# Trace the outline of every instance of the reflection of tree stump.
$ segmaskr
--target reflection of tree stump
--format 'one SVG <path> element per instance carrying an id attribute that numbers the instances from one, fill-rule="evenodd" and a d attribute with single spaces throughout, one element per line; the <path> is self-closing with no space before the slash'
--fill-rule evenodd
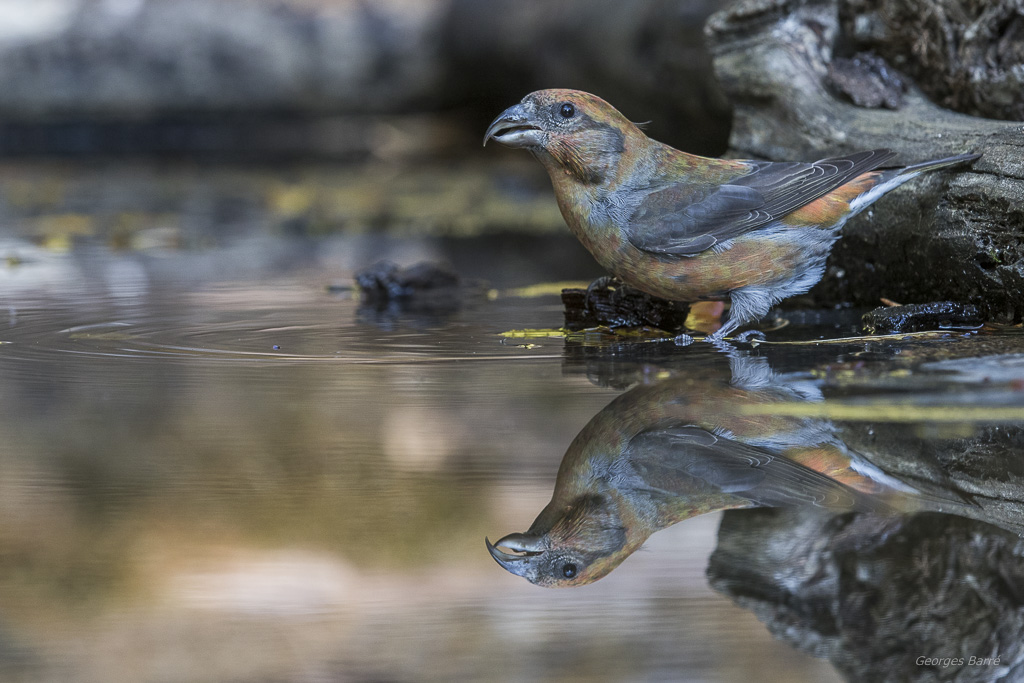
<path id="1" fill-rule="evenodd" d="M 717 544 L 707 571 L 712 586 L 758 616 L 776 636 L 816 656 L 828 658 L 848 681 L 1019 681 L 1024 673 L 1024 596 L 1024 571 L 1020 537 L 987 524 L 952 516 L 929 514 L 889 519 L 858 515 L 834 515 L 808 510 L 761 510 L 725 512 Z M 957 659 L 944 663 L 919 661 L 923 657 Z"/>
<path id="2" fill-rule="evenodd" d="M 1016 425 L 993 425 L 978 427 L 972 435 L 959 438 L 925 439 L 900 423 L 836 422 L 837 432 L 853 451 L 861 454 L 884 473 L 909 484 L 919 491 L 938 494 L 947 497 L 951 494 L 967 498 L 974 504 L 962 512 L 1024 534 L 1024 458 L 1019 457 L 1024 450 L 1024 428 Z M 930 366 L 936 370 L 954 367 L 971 368 L 971 362 L 940 361 Z M 999 363 L 990 365 L 998 372 Z"/>
<path id="3" fill-rule="evenodd" d="M 717 75 L 736 109 L 730 147 L 735 156 L 777 159 L 810 159 L 875 147 L 889 147 L 900 152 L 899 162 L 910 163 L 967 151 L 981 151 L 985 156 L 970 168 L 932 174 L 907 184 L 848 225 L 830 260 L 825 280 L 811 292 L 821 301 L 847 300 L 870 305 L 883 296 L 907 302 L 945 299 L 978 304 L 990 318 L 1020 320 L 1024 313 L 1024 131 L 1022 124 L 978 118 L 939 108 L 911 84 L 899 110 L 859 108 L 829 86 L 829 67 L 837 50 L 876 50 L 907 75 L 922 74 L 942 65 L 945 75 L 928 78 L 936 97 L 981 113 L 1019 115 L 1024 97 L 1019 88 L 1000 89 L 997 65 L 1021 58 L 1019 44 L 1011 40 L 997 45 L 988 87 L 983 83 L 967 94 L 959 77 L 989 55 L 969 40 L 945 62 L 936 62 L 931 52 L 921 56 L 918 42 L 906 39 L 906 31 L 920 31 L 940 20 L 912 11 L 917 0 L 743 0 L 710 18 L 707 29 Z M 953 36 L 971 26 L 981 33 L 1005 30 L 1011 38 L 1020 30 L 1021 17 L 1007 19 L 1000 30 L 998 11 L 1009 2 L 999 1 L 974 14 L 947 12 L 935 26 Z M 964 5 L 957 0 L 928 1 L 935 8 Z M 923 22 L 899 24 L 900 9 Z M 1001 106 L 971 104 L 1001 98 L 1011 98 Z M 1024 67 L 1017 67 L 1014 78 L 1020 78 Z"/>

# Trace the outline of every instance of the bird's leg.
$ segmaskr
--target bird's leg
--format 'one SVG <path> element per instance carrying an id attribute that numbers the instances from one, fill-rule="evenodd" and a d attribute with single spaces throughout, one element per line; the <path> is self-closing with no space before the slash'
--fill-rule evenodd
<path id="1" fill-rule="evenodd" d="M 724 337 L 740 326 L 740 324 L 731 314 L 729 318 L 721 328 L 712 334 L 706 336 L 704 340 L 717 345 L 718 342 L 724 342 Z"/>
<path id="2" fill-rule="evenodd" d="M 772 295 L 766 290 L 756 287 L 743 287 L 730 293 L 731 303 L 728 320 L 718 331 L 706 337 L 705 341 L 713 343 L 723 340 L 725 336 L 747 322 L 762 318 L 770 309 L 773 302 Z M 747 341 L 746 337 L 740 341 Z"/>
<path id="3" fill-rule="evenodd" d="M 711 339 L 709 336 L 704 339 L 709 342 L 715 349 L 725 355 L 731 360 L 735 358 L 740 357 L 748 353 L 747 351 L 742 351 L 732 344 L 731 342 L 724 339 Z"/>

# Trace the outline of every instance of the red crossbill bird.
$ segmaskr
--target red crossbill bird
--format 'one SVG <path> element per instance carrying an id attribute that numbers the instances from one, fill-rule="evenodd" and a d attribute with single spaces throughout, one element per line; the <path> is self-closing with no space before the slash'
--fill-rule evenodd
<path id="1" fill-rule="evenodd" d="M 765 374 L 754 367 L 734 368 L 734 377 L 753 378 L 749 389 L 719 379 L 701 380 L 689 375 L 635 388 L 613 400 L 585 426 L 567 449 L 559 468 L 552 498 L 525 533 L 508 534 L 493 544 L 485 542 L 491 555 L 505 569 L 543 587 L 567 587 L 588 584 L 610 573 L 656 531 L 698 515 L 720 510 L 755 507 L 814 507 L 882 513 L 917 510 L 928 504 L 932 510 L 963 510 L 963 501 L 927 496 L 882 472 L 846 448 L 829 421 L 781 415 L 747 408 L 808 399 L 806 387 L 778 382 L 764 384 Z"/>
<path id="2" fill-rule="evenodd" d="M 603 99 L 581 91 L 552 89 L 534 92 L 500 114 L 488 128 L 483 139 L 530 150 L 548 170 L 562 215 L 571 230 L 604 269 L 627 285 L 665 299 L 688 302 L 730 299 L 729 320 L 708 340 L 717 341 L 740 326 L 763 317 L 772 306 L 785 298 L 808 291 L 823 276 L 826 259 L 844 224 L 880 196 L 924 172 L 976 159 L 981 155 L 965 154 L 897 168 L 884 168 L 897 154 L 883 148 L 808 163 L 716 159 L 693 156 L 651 139 Z"/>

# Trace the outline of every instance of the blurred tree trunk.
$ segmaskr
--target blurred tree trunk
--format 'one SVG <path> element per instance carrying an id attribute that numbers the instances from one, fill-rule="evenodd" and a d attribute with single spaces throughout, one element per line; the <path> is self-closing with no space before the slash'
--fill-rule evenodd
<path id="1" fill-rule="evenodd" d="M 446 45 L 462 101 L 485 105 L 495 115 L 533 90 L 555 87 L 579 89 L 597 93 L 635 121 L 651 121 L 646 130 L 650 136 L 697 154 L 719 155 L 725 151 L 731 118 L 729 105 L 714 78 L 702 30 L 707 17 L 727 4 L 725 0 L 657 0 L 641 3 L 601 0 L 454 0 L 446 28 Z"/>
<path id="2" fill-rule="evenodd" d="M 416 0 L 142 0 L 117 3 L 101 0 L 76 1 L 19 5 L 20 22 L 0 23 L 0 123 L 133 122 L 177 118 L 187 120 L 232 119 L 237 123 L 261 117 L 353 117 L 468 108 L 477 120 L 468 122 L 466 140 L 476 140 L 491 117 L 535 88 L 572 87 L 598 92 L 638 120 L 653 119 L 652 133 L 696 152 L 715 154 L 725 151 L 730 121 L 729 105 L 715 84 L 702 32 L 705 19 L 726 0 L 662 0 L 641 4 L 602 0 Z M 118 136 L 101 130 L 75 134 L 100 146 Z M 314 136 L 311 149 L 323 144 L 323 131 L 298 127 L 292 137 Z M 262 127 L 237 142 L 265 146 Z M 286 126 L 277 127 L 272 138 L 288 138 Z M 128 137 L 139 138 L 150 133 L 130 128 Z M 205 137 L 231 135 L 214 128 Z"/>

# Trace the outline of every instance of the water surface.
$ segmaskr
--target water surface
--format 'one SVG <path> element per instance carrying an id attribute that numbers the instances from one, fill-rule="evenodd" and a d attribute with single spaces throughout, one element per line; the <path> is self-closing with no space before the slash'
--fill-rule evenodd
<path id="1" fill-rule="evenodd" d="M 587 587 L 546 590 L 501 570 L 483 540 L 526 529 L 550 498 L 562 456 L 584 426 L 627 388 L 690 377 L 694 404 L 737 383 L 737 363 L 709 345 L 504 337 L 507 330 L 561 326 L 558 297 L 522 298 L 507 291 L 537 281 L 515 267 L 530 251 L 506 245 L 505 258 L 488 258 L 487 244 L 275 237 L 238 240 L 214 249 L 147 254 L 86 245 L 60 253 L 14 237 L 8 242 L 0 325 L 0 509 L 0 675 L 5 680 L 143 681 L 516 681 L 841 680 L 833 665 L 776 639 L 754 614 L 710 587 L 705 575 L 723 513 L 697 516 L 658 532 L 611 574 Z M 864 452 L 879 434 L 916 438 L 914 449 L 935 453 L 986 434 L 1016 434 L 1023 405 L 1017 337 L 952 331 L 947 336 L 815 346 L 767 344 L 738 353 L 759 381 L 789 387 L 781 402 L 803 424 L 821 424 Z M 382 257 L 472 262 L 488 282 L 469 285 L 455 305 L 440 307 L 366 307 L 347 288 L 355 269 Z M 965 519 L 997 534 L 1015 527 L 1012 510 L 979 504 Z M 780 331 L 775 340 L 846 335 L 846 327 Z M 950 365 L 950 356 L 988 359 Z"/>

